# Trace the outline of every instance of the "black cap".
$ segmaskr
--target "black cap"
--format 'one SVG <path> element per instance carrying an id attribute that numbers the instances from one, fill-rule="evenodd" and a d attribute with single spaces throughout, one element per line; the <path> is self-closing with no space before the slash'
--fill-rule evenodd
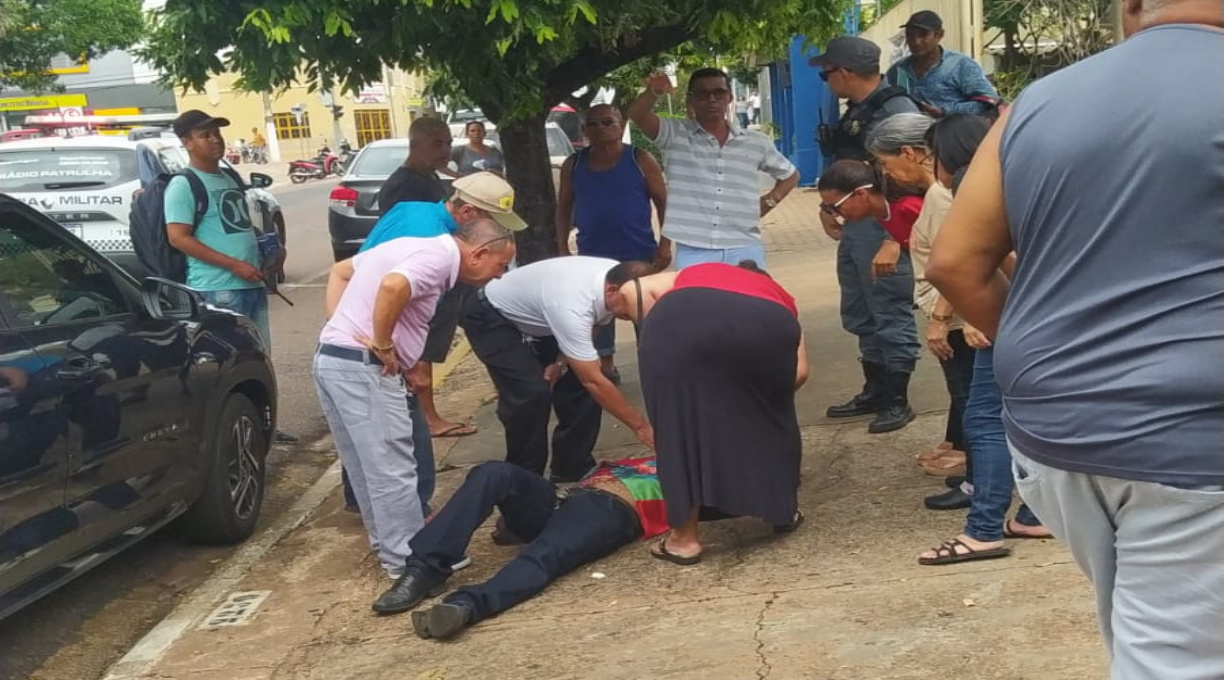
<path id="1" fill-rule="evenodd" d="M 845 68 L 857 73 L 870 74 L 880 74 L 880 64 L 881 50 L 875 43 L 859 37 L 843 36 L 832 39 L 826 46 L 824 53 L 810 59 L 808 64 L 815 67 L 834 68 Z"/>
<path id="2" fill-rule="evenodd" d="M 938 31 L 943 29 L 943 22 L 940 16 L 936 12 L 928 10 L 924 10 L 915 13 L 910 17 L 906 24 L 902 24 L 902 28 L 918 28 L 930 31 Z"/>
<path id="3" fill-rule="evenodd" d="M 209 127 L 225 127 L 230 125 L 230 121 L 223 117 L 213 117 L 200 110 L 189 110 L 179 115 L 173 122 L 173 130 L 179 138 L 188 138 L 193 130 Z"/>

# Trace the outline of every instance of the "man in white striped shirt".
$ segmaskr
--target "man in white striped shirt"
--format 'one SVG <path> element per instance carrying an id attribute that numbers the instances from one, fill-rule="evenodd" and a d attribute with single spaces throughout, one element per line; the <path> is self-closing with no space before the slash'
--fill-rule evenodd
<path id="1" fill-rule="evenodd" d="M 799 182 L 799 173 L 767 136 L 755 131 L 735 128 L 729 123 L 728 113 L 732 100 L 729 75 L 719 69 L 707 68 L 693 72 L 688 84 L 687 101 L 692 119 L 659 118 L 653 111 L 659 96 L 675 91 L 669 77 L 661 73 L 650 76 L 646 89 L 629 108 L 628 116 L 663 152 L 668 191 L 668 207 L 662 234 L 675 242 L 675 261 L 677 269 L 693 264 L 708 262 L 737 263 L 748 258 L 765 267 L 765 259 L 759 224 L 760 218 L 775 207 Z M 775 180 L 775 186 L 763 196 L 759 192 L 758 172 L 765 172 Z"/>

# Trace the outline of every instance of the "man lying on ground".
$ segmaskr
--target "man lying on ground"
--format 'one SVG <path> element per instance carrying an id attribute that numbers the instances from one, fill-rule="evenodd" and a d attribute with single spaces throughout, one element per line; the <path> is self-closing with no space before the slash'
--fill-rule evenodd
<path id="1" fill-rule="evenodd" d="M 479 621 L 509 609 L 544 590 L 552 581 L 584 564 L 600 559 L 639 538 L 649 539 L 668 530 L 654 456 L 619 460 L 599 465 L 566 494 L 541 476 L 504 461 L 487 462 L 473 468 L 460 488 L 430 522 L 414 536 L 403 576 L 372 605 L 375 611 L 386 615 L 410 610 L 426 598 L 441 594 L 456 562 L 464 556 L 472 535 L 497 506 L 509 530 L 529 542 L 522 552 L 485 583 L 463 586 L 445 597 L 442 603 L 412 614 L 412 624 L 420 638 L 447 639 Z"/>

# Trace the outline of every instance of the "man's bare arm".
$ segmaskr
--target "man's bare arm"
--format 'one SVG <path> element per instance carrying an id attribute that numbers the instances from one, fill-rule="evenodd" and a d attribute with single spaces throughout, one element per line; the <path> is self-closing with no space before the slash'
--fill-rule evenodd
<path id="1" fill-rule="evenodd" d="M 598 360 L 582 361 L 565 358 L 570 368 L 583 386 L 603 409 L 629 427 L 639 439 L 653 449 L 653 431 L 648 420 L 634 409 L 622 392 L 604 375 Z"/>
<path id="2" fill-rule="evenodd" d="M 669 77 L 664 74 L 655 74 L 648 78 L 646 88 L 629 107 L 626 113 L 627 117 L 642 130 L 650 140 L 657 140 L 660 131 L 661 123 L 659 118 L 654 112 L 655 105 L 662 94 L 673 92 L 674 88 Z"/>
<path id="3" fill-rule="evenodd" d="M 331 318 L 334 314 L 342 295 L 353 275 L 354 270 L 352 257 L 333 265 L 329 273 L 325 301 L 327 318 Z"/>
<path id="4" fill-rule="evenodd" d="M 1013 248 L 1009 230 L 1004 200 L 1000 156 L 1000 140 L 1007 121 L 1006 113 L 994 126 L 979 148 L 933 245 L 926 276 L 967 322 L 992 338 L 996 336 L 1000 317 L 1009 287 L 1007 279 L 999 269 Z"/>

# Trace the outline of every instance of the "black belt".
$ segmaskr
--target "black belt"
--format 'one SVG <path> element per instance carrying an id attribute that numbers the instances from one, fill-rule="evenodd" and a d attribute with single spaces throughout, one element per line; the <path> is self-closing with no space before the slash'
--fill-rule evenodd
<path id="1" fill-rule="evenodd" d="M 374 365 L 382 366 L 383 362 L 373 353 L 367 350 L 345 347 L 323 343 L 318 346 L 318 353 L 326 356 Z"/>

